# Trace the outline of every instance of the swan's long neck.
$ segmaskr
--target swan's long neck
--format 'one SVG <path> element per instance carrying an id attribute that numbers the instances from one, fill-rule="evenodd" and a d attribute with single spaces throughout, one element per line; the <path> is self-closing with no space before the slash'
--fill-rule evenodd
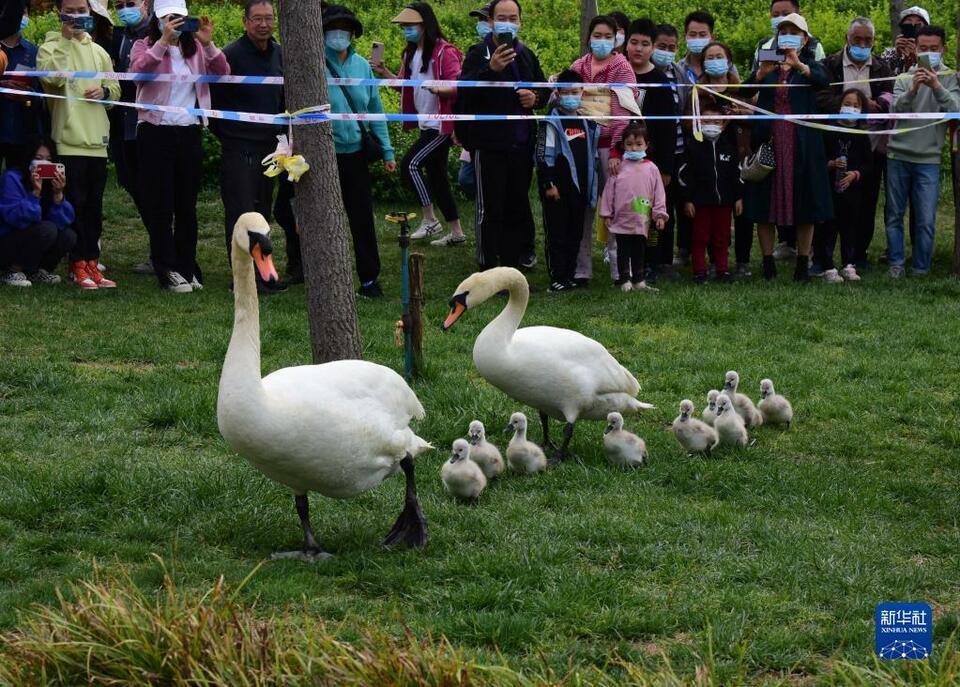
<path id="1" fill-rule="evenodd" d="M 491 270 L 491 282 L 495 292 L 506 289 L 510 295 L 507 304 L 498 316 L 489 323 L 478 338 L 478 343 L 481 338 L 491 341 L 491 345 L 508 346 L 524 315 L 529 299 L 529 287 L 523 275 L 514 270 L 505 271 Z"/>
<path id="2" fill-rule="evenodd" d="M 238 393 L 240 398 L 255 400 L 262 395 L 259 324 L 259 310 L 252 258 L 234 245 L 231 260 L 233 277 L 235 314 L 233 331 L 225 358 L 221 381 L 221 387 L 228 384 L 231 391 Z"/>

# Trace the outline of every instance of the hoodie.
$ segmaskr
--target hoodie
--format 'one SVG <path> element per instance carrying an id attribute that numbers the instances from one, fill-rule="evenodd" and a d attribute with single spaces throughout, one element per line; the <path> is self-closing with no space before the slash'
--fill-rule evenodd
<path id="1" fill-rule="evenodd" d="M 74 222 L 75 216 L 73 206 L 65 199 L 60 203 L 44 203 L 24 187 L 22 173 L 18 170 L 8 170 L 0 179 L 0 236 L 4 236 L 16 230 L 26 229 L 44 220 L 52 221 L 61 232 Z"/>
<path id="2" fill-rule="evenodd" d="M 328 95 L 331 111 L 335 113 L 349 113 L 353 110 L 343 92 L 347 90 L 359 113 L 383 113 L 383 107 L 378 88 L 374 86 L 338 86 L 330 85 Z M 374 78 L 368 61 L 356 54 L 352 44 L 345 60 L 341 65 L 338 53 L 327 48 L 325 54 L 327 63 L 325 67 L 327 79 L 336 77 L 370 79 Z M 362 147 L 360 122 L 353 120 L 333 120 L 332 125 L 336 154 L 352 154 L 360 151 Z M 385 161 L 391 161 L 396 158 L 387 127 L 384 121 L 363 122 L 374 137 L 380 141 Z M 332 74 L 329 65 L 333 65 L 336 74 Z"/>

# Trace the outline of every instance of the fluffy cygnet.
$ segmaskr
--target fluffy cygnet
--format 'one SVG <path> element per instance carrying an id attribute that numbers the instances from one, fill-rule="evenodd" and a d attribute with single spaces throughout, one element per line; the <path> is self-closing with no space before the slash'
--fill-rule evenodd
<path id="1" fill-rule="evenodd" d="M 498 448 L 485 439 L 485 428 L 482 422 L 475 420 L 470 423 L 468 431 L 468 440 L 471 446 L 470 451 L 470 457 L 481 469 L 488 480 L 495 478 L 504 471 L 504 461 Z"/>
<path id="2" fill-rule="evenodd" d="M 513 432 L 513 436 L 508 445 L 506 452 L 507 461 L 511 469 L 522 473 L 531 474 L 546 471 L 547 461 L 543 450 L 536 444 L 526 439 L 527 419 L 523 413 L 516 412 L 511 415 L 510 424 L 505 428 L 505 433 Z"/>
<path id="3" fill-rule="evenodd" d="M 731 370 L 726 373 L 723 390 L 729 397 L 737 414 L 741 416 L 747 428 L 753 428 L 763 424 L 763 418 L 749 397 L 737 391 L 740 379 L 739 374 L 735 371 Z"/>
<path id="4" fill-rule="evenodd" d="M 745 447 L 748 441 L 748 434 L 743 419 L 735 410 L 730 397 L 725 393 L 721 393 L 717 399 L 717 417 L 714 425 L 720 442 L 725 445 L 735 445 Z"/>
<path id="5" fill-rule="evenodd" d="M 608 424 L 604 432 L 603 443 L 608 461 L 613 465 L 623 467 L 638 467 L 643 465 L 649 458 L 644 440 L 632 433 L 623 429 L 624 419 L 620 412 L 612 412 L 607 415 Z"/>
<path id="6" fill-rule="evenodd" d="M 447 491 L 455 497 L 466 500 L 477 499 L 486 487 L 487 480 L 483 472 L 477 464 L 470 459 L 470 446 L 466 440 L 458 439 L 453 442 L 452 449 L 452 454 L 447 462 L 441 467 L 441 478 Z"/>
<path id="7" fill-rule="evenodd" d="M 773 382 L 769 379 L 762 379 L 760 386 L 760 399 L 758 408 L 767 424 L 785 424 L 790 427 L 793 416 L 793 410 L 791 404 L 787 398 L 775 392 Z"/>
<path id="8" fill-rule="evenodd" d="M 679 414 L 672 424 L 672 430 L 677 440 L 685 450 L 698 453 L 703 452 L 709 452 L 718 445 L 717 433 L 713 427 L 693 417 L 694 405 L 691 400 L 685 399 L 679 405 Z"/>
<path id="9" fill-rule="evenodd" d="M 712 389 L 707 393 L 707 404 L 703 409 L 701 417 L 703 422 L 712 427 L 716 418 L 716 399 L 720 392 L 718 390 Z"/>

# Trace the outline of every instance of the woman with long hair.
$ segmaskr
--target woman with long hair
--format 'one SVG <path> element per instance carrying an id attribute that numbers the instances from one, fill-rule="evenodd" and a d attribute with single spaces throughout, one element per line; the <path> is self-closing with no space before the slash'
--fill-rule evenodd
<path id="1" fill-rule="evenodd" d="M 419 127 L 420 135 L 400 163 L 402 177 L 418 196 L 423 210 L 423 221 L 410 238 L 421 240 L 443 231 L 435 215 L 434 202 L 438 205 L 450 228 L 449 234 L 432 242 L 432 245 L 453 246 L 465 244 L 465 238 L 449 183 L 448 156 L 452 144 L 453 122 L 427 119 L 417 122 L 403 122 L 405 130 Z M 406 41 L 402 54 L 399 78 L 433 80 L 458 80 L 461 71 L 462 53 L 447 41 L 431 6 L 424 2 L 415 2 L 406 6 L 392 21 L 401 27 Z M 456 87 L 401 87 L 401 109 L 404 114 L 450 114 L 456 99 Z M 383 63 L 372 66 L 381 77 L 395 78 Z"/>

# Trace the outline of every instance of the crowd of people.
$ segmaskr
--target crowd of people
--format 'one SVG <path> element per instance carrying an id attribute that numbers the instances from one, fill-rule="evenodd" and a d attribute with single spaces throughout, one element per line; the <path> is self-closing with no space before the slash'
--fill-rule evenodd
<path id="1" fill-rule="evenodd" d="M 931 267 L 946 121 L 936 115 L 960 110 L 960 84 L 944 60 L 946 34 L 921 6 L 903 10 L 894 46 L 880 51 L 870 18 L 852 18 L 843 47 L 828 54 L 801 13 L 800 0 L 773 0 L 770 7 L 771 34 L 758 40 L 749 75 L 742 77 L 709 12 L 690 12 L 681 27 L 613 12 L 590 21 L 588 50 L 559 74 L 545 75 L 535 51 L 523 41 L 522 0 L 495 0 L 469 14 L 476 19 L 477 41 L 461 50 L 447 39 L 429 3 L 408 3 L 393 20 L 406 40 L 399 56 L 359 55 L 353 46 L 364 30 L 362 20 L 344 5 L 322 4 L 327 77 L 491 82 L 491 87 L 403 86 L 399 111 L 420 117 L 403 125 L 419 134 L 399 159 L 384 121 L 336 120 L 332 125 L 340 182 L 362 296 L 382 297 L 370 165 L 399 172 L 423 217 L 411 238 L 449 249 L 468 244 L 448 170 L 450 152 L 459 147 L 460 183 L 475 203 L 475 249 L 479 270 L 501 265 L 529 269 L 536 264 L 535 219 L 528 194 L 536 174 L 552 294 L 584 288 L 592 282 L 595 248 L 601 243 L 612 283 L 624 291 L 653 289 L 658 278 L 690 266 L 696 282 L 749 277 L 755 225 L 766 280 L 777 277 L 777 258 L 795 257 L 794 280 L 857 281 L 869 262 L 880 192 L 884 187 L 888 275 L 905 276 L 905 232 L 911 236 L 913 275 L 925 275 Z M 56 265 L 66 256 L 69 281 L 83 289 L 113 288 L 100 256 L 108 158 L 146 227 L 149 250 L 133 271 L 155 275 L 162 289 L 189 294 L 204 287 L 197 255 L 197 198 L 201 183 L 201 127 L 208 126 L 222 144 L 221 191 L 227 253 L 235 219 L 248 210 L 275 217 L 286 235 L 287 271 L 281 284 L 257 284 L 264 294 L 304 279 L 292 183 L 263 175 L 262 159 L 275 150 L 280 127 L 229 120 L 210 120 L 189 113 L 194 107 L 271 114 L 284 111 L 283 86 L 17 76 L 8 72 L 0 87 L 76 98 L 44 98 L 6 93 L 0 100 L 0 270 L 4 284 L 57 283 Z M 246 0 L 242 34 L 222 50 L 214 44 L 212 21 L 190 17 L 185 0 L 115 0 L 119 26 L 99 0 L 56 0 L 62 27 L 36 47 L 22 36 L 29 14 L 0 17 L 1 66 L 15 70 L 283 76 L 283 62 L 271 0 Z M 330 86 L 333 112 L 382 113 L 384 104 L 376 86 Z M 812 122 L 727 117 L 761 111 L 787 115 L 837 114 L 828 127 Z M 856 114 L 931 113 L 929 119 L 858 119 Z M 445 119 L 443 115 L 539 115 L 549 119 Z M 558 87 L 508 88 L 495 82 L 555 82 Z M 116 100 L 168 107 L 162 110 L 109 107 Z"/>

